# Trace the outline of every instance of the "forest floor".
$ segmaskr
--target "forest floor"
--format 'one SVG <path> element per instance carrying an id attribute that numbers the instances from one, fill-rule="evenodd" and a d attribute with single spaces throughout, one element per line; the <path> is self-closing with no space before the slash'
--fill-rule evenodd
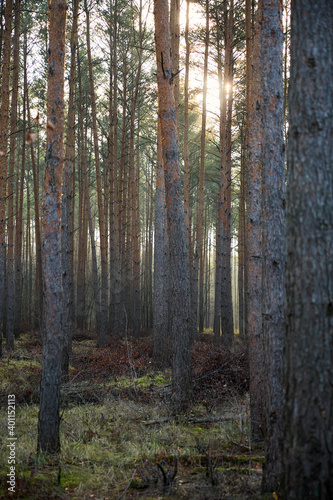
<path id="1" fill-rule="evenodd" d="M 125 499 L 175 499 L 204 500 L 260 498 L 263 452 L 262 443 L 251 443 L 249 432 L 248 371 L 247 355 L 241 349 L 230 352 L 214 346 L 212 335 L 203 333 L 192 348 L 194 395 L 192 409 L 183 415 L 172 415 L 170 403 L 170 371 L 155 371 L 152 360 L 152 338 L 148 336 L 136 340 L 112 342 L 103 349 L 96 349 L 94 336 L 88 333 L 74 335 L 69 381 L 62 387 L 61 430 L 61 455 L 55 458 L 36 455 L 39 392 L 42 352 L 41 340 L 35 331 L 19 337 L 14 353 L 5 353 L 0 365 L 2 384 L 0 395 L 0 448 L 1 452 L 0 475 L 0 498 L 41 499 Z M 7 394 L 16 394 L 16 492 L 12 496 L 7 490 L 8 457 Z"/>

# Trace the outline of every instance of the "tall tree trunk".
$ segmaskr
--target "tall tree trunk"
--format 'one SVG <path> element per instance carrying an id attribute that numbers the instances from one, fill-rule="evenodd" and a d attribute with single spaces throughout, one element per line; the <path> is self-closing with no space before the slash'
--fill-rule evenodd
<path id="1" fill-rule="evenodd" d="M 247 315 L 248 344 L 250 368 L 250 395 L 251 429 L 252 439 L 262 438 L 264 431 L 263 400 L 263 393 L 262 389 L 263 381 L 262 317 L 261 313 L 262 305 L 262 248 L 261 243 L 262 239 L 261 222 L 261 139 L 262 133 L 261 126 L 261 109 L 262 105 L 260 75 L 261 67 L 260 52 L 261 34 L 262 0 L 259 0 L 253 45 L 251 55 L 247 53 L 247 172 L 248 176 L 247 183 L 247 247 L 246 264 L 247 286 L 246 293 Z M 248 17 L 250 9 L 246 9 L 247 26 L 251 23 Z M 247 45 L 247 52 L 251 47 Z"/>
<path id="2" fill-rule="evenodd" d="M 10 91 L 9 87 L 10 73 L 11 39 L 12 12 L 13 4 L 13 0 L 7 0 L 5 8 L 5 30 L 3 44 L 2 79 L 0 117 L 0 326 L 3 313 L 4 303 L 5 279 L 5 273 L 6 251 L 5 247 L 6 243 L 5 237 L 6 233 L 5 229 L 6 225 L 6 197 L 7 175 L 7 159 L 8 137 L 9 105 L 9 97 Z M 0 356 L 2 352 L 1 326 L 0 328 Z M 10 350 L 14 348 L 13 342 L 6 345 Z"/>
<path id="3" fill-rule="evenodd" d="M 307 0 L 293 0 L 291 7 L 291 68 L 289 102 L 290 112 L 287 182 L 287 217 L 286 330 L 284 368 L 285 397 L 283 449 L 283 498 L 308 500 L 333 498 L 333 370 L 333 230 L 333 150 L 332 146 L 333 132 L 333 3 L 329 0 L 314 2 Z"/>
<path id="4" fill-rule="evenodd" d="M 79 233 L 78 242 L 77 274 L 76 291 L 76 325 L 78 330 L 83 330 L 85 326 L 86 309 L 85 304 L 85 272 L 87 248 L 87 221 L 85 215 L 86 211 L 85 206 L 84 178 L 82 164 L 82 148 L 85 147 L 83 133 L 83 125 L 80 133 L 80 128 L 79 126 L 78 143 L 78 183 L 79 189 L 78 212 L 78 229 Z M 78 109 L 82 107 L 81 96 L 79 93 L 78 100 Z"/>
<path id="5" fill-rule="evenodd" d="M 65 58 L 66 14 L 67 4 L 65 0 L 52 0 L 49 9 L 49 50 L 48 73 L 47 124 L 47 143 L 43 206 L 43 264 L 45 312 L 43 324 L 43 356 L 39 414 L 38 421 L 38 451 L 52 453 L 60 453 L 60 445 L 59 426 L 60 422 L 59 409 L 61 366 L 63 343 L 62 317 L 63 303 L 61 256 L 61 207 L 64 154 L 63 149 L 64 121 L 64 80 Z"/>
<path id="6" fill-rule="evenodd" d="M 40 331 L 42 331 L 43 315 L 43 279 L 42 256 L 42 241 L 40 224 L 39 199 L 39 173 L 36 167 L 35 154 L 34 155 L 33 139 L 30 140 L 31 161 L 33 173 L 34 197 L 35 222 L 36 240 L 36 279 L 35 288 L 36 292 L 35 299 L 35 325 L 40 327 Z M 26 87 L 25 93 L 26 95 L 27 103 L 28 125 L 30 137 L 31 137 L 31 124 L 30 109 L 28 87 Z"/>
<path id="7" fill-rule="evenodd" d="M 188 405 L 191 394 L 191 367 L 189 321 L 189 286 L 188 251 L 185 236 L 179 156 L 177 137 L 176 112 L 172 87 L 172 63 L 170 55 L 170 40 L 168 10 L 168 0 L 154 0 L 155 32 L 157 67 L 158 99 L 162 141 L 162 155 L 164 164 L 168 231 L 170 257 L 171 284 L 171 330 L 173 351 L 172 356 L 172 379 L 173 404 L 176 409 L 182 409 Z"/>
<path id="8" fill-rule="evenodd" d="M 262 90 L 263 147 L 262 166 L 262 220 L 263 286 L 262 304 L 264 363 L 264 385 L 265 437 L 265 460 L 263 469 L 262 492 L 277 491 L 280 485 L 281 468 L 282 416 L 283 393 L 282 386 L 282 359 L 284 335 L 284 275 L 285 269 L 284 220 L 285 150 L 283 134 L 283 57 L 282 8 L 280 0 L 263 0 L 261 36 Z"/>
<path id="9" fill-rule="evenodd" d="M 118 17 L 117 10 L 117 0 L 116 0 L 114 6 L 110 0 L 110 22 L 109 26 L 110 36 L 109 42 L 112 55 L 110 70 L 109 124 L 109 157 L 110 165 L 109 169 L 110 173 L 110 255 L 110 288 L 109 325 L 110 331 L 114 332 L 117 336 L 119 335 L 121 315 L 120 308 L 121 278 L 120 277 L 120 235 L 119 220 L 120 216 L 119 209 L 120 205 L 119 200 L 119 193 L 120 187 L 118 181 L 120 175 L 117 174 L 118 168 L 118 112 L 117 101 L 118 97 L 117 38 Z"/>
<path id="10" fill-rule="evenodd" d="M 155 235 L 154 258 L 154 348 L 153 355 L 155 364 L 162 368 L 167 367 L 168 357 L 168 301 L 169 295 L 168 284 L 169 272 L 167 222 L 165 191 L 165 181 L 164 177 L 160 123 L 158 123 L 157 144 L 157 162 L 156 181 L 155 204 Z"/>
<path id="11" fill-rule="evenodd" d="M 172 65 L 174 78 L 173 79 L 173 87 L 175 102 L 176 114 L 176 118 L 178 135 L 179 137 L 179 125 L 180 103 L 179 73 L 179 55 L 180 33 L 180 0 L 170 0 L 170 31 L 171 43 Z"/>
<path id="12" fill-rule="evenodd" d="M 101 308 L 99 325 L 100 329 L 98 332 L 98 345 L 103 347 L 105 340 L 108 311 L 108 277 L 106 233 L 105 230 L 104 210 L 102 186 L 100 162 L 99 145 L 97 130 L 97 121 L 95 95 L 91 53 L 90 44 L 90 26 L 89 11 L 87 5 L 87 0 L 85 0 L 84 5 L 86 16 L 86 27 L 87 49 L 89 73 L 90 92 L 91 100 L 92 128 L 93 132 L 96 173 L 98 208 L 100 236 L 101 264 L 101 297 L 100 304 Z"/>
<path id="13" fill-rule="evenodd" d="M 225 198 L 224 196 L 226 184 L 225 167 L 225 152 L 223 151 L 226 132 L 226 93 L 224 90 L 224 86 L 222 71 L 222 55 L 221 51 L 222 31 L 222 27 L 217 21 L 217 43 L 218 65 L 219 98 L 220 114 L 219 132 L 220 138 L 220 164 L 219 189 L 217 210 L 216 241 L 215 278 L 214 316 L 214 323 L 213 327 L 214 333 L 214 341 L 217 345 L 220 341 L 221 325 L 222 294 L 223 264 L 223 222 Z M 226 13 L 224 16 L 224 28 L 226 25 Z"/>
<path id="14" fill-rule="evenodd" d="M 78 107 L 79 131 L 81 139 L 81 166 L 84 188 L 84 197 L 85 215 L 84 217 L 87 223 L 89 231 L 91 245 L 92 259 L 91 265 L 92 265 L 93 288 L 94 296 L 96 325 L 97 331 L 100 332 L 102 327 L 101 327 L 100 322 L 102 321 L 99 288 L 98 271 L 95 238 L 91 209 L 89 189 L 89 182 L 87 170 L 86 140 L 84 130 L 84 118 L 82 106 L 82 92 L 81 69 L 79 50 L 77 47 L 78 58 L 78 82 L 79 94 Z M 86 225 L 84 231 L 84 237 L 86 234 Z M 98 347 L 100 344 L 100 338 L 98 338 Z M 87 250 L 85 246 L 84 248 L 85 252 Z"/>
<path id="15" fill-rule="evenodd" d="M 139 335 L 141 326 L 140 315 L 141 310 L 140 297 L 140 260 L 139 229 L 139 194 L 138 183 L 139 179 L 135 167 L 135 119 L 140 83 L 142 64 L 142 55 L 143 51 L 142 42 L 142 0 L 140 0 L 139 17 L 139 34 L 138 65 L 137 69 L 133 96 L 131 109 L 130 132 L 130 145 L 129 158 L 131 202 L 131 234 L 133 249 L 132 253 L 134 261 L 130 264 L 133 266 L 133 332 L 135 336 Z M 139 164 L 136 168 L 139 169 Z"/>
<path id="16" fill-rule="evenodd" d="M 189 83 L 190 61 L 189 23 L 190 11 L 190 1 L 186 0 L 186 15 L 185 38 L 186 51 L 185 62 L 184 102 L 184 120 L 183 143 L 184 171 L 184 177 L 183 181 L 184 185 L 184 219 L 186 243 L 189 250 L 189 261 L 190 277 L 191 297 L 193 297 L 192 284 L 193 283 L 192 276 L 191 255 L 192 255 L 191 242 L 191 227 L 190 222 L 191 214 L 190 191 L 190 177 L 189 154 Z M 196 314 L 193 308 L 193 300 L 191 298 L 190 305 L 190 327 L 192 331 L 196 331 Z"/>
<path id="17" fill-rule="evenodd" d="M 71 352 L 74 314 L 74 295 L 73 254 L 74 244 L 73 239 L 74 229 L 72 225 L 73 197 L 73 190 L 75 175 L 75 105 L 74 101 L 76 66 L 76 54 L 77 34 L 78 14 L 79 0 L 74 0 L 73 11 L 73 20 L 71 34 L 71 63 L 69 81 L 69 97 L 67 127 L 66 148 L 64 168 L 62 207 L 62 258 L 63 280 L 64 305 L 63 318 L 64 347 L 62 365 L 62 374 L 64 378 L 68 378 L 69 356 Z"/>
<path id="18" fill-rule="evenodd" d="M 222 335 L 222 342 L 227 348 L 231 348 L 234 336 L 232 295 L 231 278 L 231 136 L 232 114 L 233 92 L 233 14 L 234 5 L 233 0 L 231 0 L 227 18 L 225 48 L 225 70 L 224 93 L 228 92 L 226 117 L 222 119 L 226 121 L 225 130 L 225 136 L 222 135 L 221 156 L 221 161 L 224 172 L 224 191 L 223 214 L 222 218 L 223 232 L 222 252 L 223 256 L 222 268 L 221 311 Z"/>
<path id="19" fill-rule="evenodd" d="M 197 262 L 195 266 L 195 272 L 200 274 L 194 279 L 195 288 L 198 287 L 198 290 L 194 289 L 193 299 L 197 302 L 197 314 L 194 316 L 198 318 L 199 333 L 203 332 L 203 318 L 204 314 L 203 301 L 204 264 L 203 253 L 203 224 L 204 202 L 205 161 L 206 141 L 206 125 L 207 101 L 208 60 L 209 38 L 209 0 L 206 0 L 205 11 L 206 9 L 205 47 L 204 64 L 203 102 L 202 107 L 201 141 L 200 150 L 200 160 L 199 181 L 198 196 L 197 219 L 196 257 Z M 195 325 L 195 335 L 197 332 L 197 325 Z"/>
<path id="20" fill-rule="evenodd" d="M 25 31 L 24 36 L 23 58 L 24 66 L 24 78 L 23 101 L 23 120 L 22 131 L 23 135 L 22 146 L 22 152 L 20 178 L 20 182 L 18 183 L 16 204 L 17 206 L 17 212 L 15 234 L 15 309 L 16 313 L 15 318 L 15 331 L 19 331 L 21 325 L 22 293 L 21 280 L 22 282 L 22 243 L 23 207 L 24 185 L 25 168 L 26 148 L 26 101 L 27 79 L 27 35 Z M 28 235 L 30 239 L 30 202 L 29 183 L 27 179 L 27 221 Z M 32 293 L 29 293 L 29 298 L 28 315 L 30 324 L 31 318 L 31 305 Z M 31 246 L 29 241 L 27 248 L 29 253 L 29 258 L 31 252 Z M 32 274 L 29 275 L 29 284 L 32 283 Z M 32 265 L 31 260 L 29 259 L 29 265 Z"/>
<path id="21" fill-rule="evenodd" d="M 14 347 L 14 334 L 15 312 L 15 292 L 14 269 L 14 177 L 15 155 L 17 116 L 18 88 L 19 78 L 19 48 L 20 26 L 20 0 L 15 0 L 15 26 L 13 50 L 12 91 L 10 126 L 9 160 L 8 183 L 8 193 L 7 197 L 8 203 L 8 240 L 7 263 L 7 342 L 10 347 Z"/>
<path id="22" fill-rule="evenodd" d="M 244 129 L 242 124 L 241 131 L 241 155 L 240 178 L 240 183 L 238 223 L 238 290 L 239 316 L 239 337 L 243 347 L 245 346 L 247 341 L 245 333 L 245 313 L 244 282 L 244 274 L 245 252 L 245 219 L 246 215 L 245 210 L 245 139 Z"/>
<path id="23" fill-rule="evenodd" d="M 122 126 L 121 145 L 119 165 L 119 189 L 118 193 L 119 215 L 119 238 L 120 260 L 121 290 L 120 297 L 120 325 L 124 332 L 125 328 L 125 318 L 124 313 L 126 309 L 126 299 L 128 283 L 127 278 L 127 267 L 125 247 L 126 237 L 126 227 L 127 223 L 126 218 L 126 180 L 127 176 L 126 153 L 127 125 L 127 81 L 128 77 L 127 64 L 127 54 L 125 54 L 123 60 L 123 98 L 122 121 Z"/>

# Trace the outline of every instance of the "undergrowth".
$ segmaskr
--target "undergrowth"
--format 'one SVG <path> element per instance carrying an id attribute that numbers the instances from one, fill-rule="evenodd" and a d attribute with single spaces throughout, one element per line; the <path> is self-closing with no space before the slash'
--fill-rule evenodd
<path id="1" fill-rule="evenodd" d="M 170 371 L 161 372 L 154 369 L 152 361 L 152 339 L 146 338 L 128 343 L 112 342 L 104 351 L 94 348 L 93 339 L 85 337 L 74 340 L 69 380 L 62 388 L 61 429 L 61 456 L 51 458 L 36 454 L 38 415 L 38 390 L 41 365 L 41 344 L 35 333 L 20 338 L 16 351 L 1 360 L 0 370 L 3 382 L 0 396 L 1 408 L 1 422 L 6 422 L 6 394 L 15 394 L 17 399 L 16 424 L 17 490 L 14 498 L 104 499 L 165 498 L 203 499 L 234 498 L 259 498 L 263 449 L 254 447 L 249 439 L 248 400 L 247 391 L 248 369 L 245 353 L 225 351 L 215 347 L 209 335 L 203 335 L 193 348 L 192 355 L 194 378 L 194 404 L 186 414 L 175 416 L 170 412 Z M 6 427 L 1 425 L 1 481 L 0 498 L 7 498 Z M 128 360 L 128 348 L 130 353 L 132 370 Z"/>

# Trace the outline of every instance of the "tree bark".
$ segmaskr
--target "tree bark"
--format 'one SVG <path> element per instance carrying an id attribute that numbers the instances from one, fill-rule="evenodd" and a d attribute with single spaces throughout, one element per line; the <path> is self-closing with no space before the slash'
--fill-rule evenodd
<path id="1" fill-rule="evenodd" d="M 188 405 L 191 395 L 191 368 L 189 322 L 189 286 L 188 251 L 185 236 L 179 156 L 177 136 L 176 113 L 172 85 L 172 63 L 170 55 L 170 40 L 168 10 L 168 0 L 154 0 L 155 31 L 159 114 L 162 139 L 162 153 L 164 165 L 168 229 L 171 288 L 171 316 L 172 354 L 172 395 L 174 408 L 181 410 Z"/>
<path id="2" fill-rule="evenodd" d="M 98 345 L 103 346 L 105 342 L 106 329 L 108 316 L 108 275 L 106 234 L 105 230 L 106 226 L 105 222 L 101 174 L 99 147 L 99 144 L 97 132 L 97 125 L 96 106 L 91 54 L 90 43 L 90 22 L 89 11 L 87 5 L 87 0 L 85 0 L 84 7 L 86 14 L 86 30 L 88 63 L 89 71 L 89 76 L 91 103 L 92 125 L 93 132 L 96 173 L 97 194 L 98 204 L 99 225 L 100 235 L 101 267 L 101 294 L 100 305 L 101 309 L 98 336 Z"/>
<path id="3" fill-rule="evenodd" d="M 61 364 L 63 345 L 62 315 L 63 305 L 61 254 L 61 214 L 63 167 L 64 160 L 63 155 L 64 115 L 64 76 L 65 54 L 66 17 L 67 1 L 52 0 L 49 6 L 49 49 L 48 72 L 47 125 L 47 143 L 43 206 L 43 264 L 45 312 L 43 326 L 43 356 L 40 401 L 38 424 L 38 451 L 50 453 L 60 453 L 60 447 L 59 424 L 60 424 L 59 409 L 61 370 Z"/>
<path id="4" fill-rule="evenodd" d="M 282 415 L 283 392 L 282 387 L 282 357 L 284 337 L 284 279 L 285 265 L 284 216 L 285 194 L 284 190 L 285 180 L 285 150 L 283 134 L 283 57 L 282 8 L 280 0 L 262 0 L 261 54 L 262 70 L 261 76 L 262 96 L 263 143 L 262 158 L 262 251 L 263 255 L 262 304 L 264 363 L 264 384 L 265 442 L 265 460 L 263 468 L 262 493 L 279 490 L 281 471 Z"/>
<path id="5" fill-rule="evenodd" d="M 197 302 L 197 311 L 195 311 L 196 325 L 195 323 L 194 337 L 197 333 L 197 323 L 199 328 L 199 333 L 203 332 L 203 319 L 204 313 L 203 302 L 204 270 L 203 247 L 203 225 L 204 203 L 205 160 L 206 142 L 207 96 L 208 66 L 209 32 L 209 0 L 206 0 L 205 7 L 206 22 L 205 31 L 205 44 L 204 67 L 203 97 L 202 112 L 201 136 L 200 155 L 199 184 L 198 193 L 197 222 L 196 255 L 196 260 L 195 271 L 198 273 L 194 280 L 195 287 L 193 296 L 194 302 Z"/>
<path id="6" fill-rule="evenodd" d="M 167 221 L 165 193 L 165 183 L 164 176 L 160 124 L 158 122 L 157 145 L 157 160 L 156 181 L 155 204 L 155 235 L 154 258 L 154 350 L 153 355 L 155 364 L 159 367 L 164 368 L 167 366 L 168 358 L 168 305 L 169 292 L 168 288 L 169 266 L 168 256 Z"/>
<path id="7" fill-rule="evenodd" d="M 246 276 L 247 284 L 246 293 L 247 315 L 248 344 L 250 368 L 250 393 L 251 433 L 253 439 L 262 439 L 264 431 L 263 398 L 262 386 L 263 382 L 262 317 L 261 313 L 262 305 L 262 254 L 261 205 L 261 178 L 262 174 L 261 159 L 261 143 L 262 139 L 261 110 L 262 105 L 260 76 L 261 66 L 260 54 L 261 34 L 262 1 L 259 0 L 253 45 L 253 51 L 250 44 L 247 45 L 247 174 L 247 235 Z M 248 17 L 250 12 L 249 7 L 246 11 L 248 28 L 247 33 L 248 38 L 250 21 Z"/>
<path id="8" fill-rule="evenodd" d="M 218 194 L 217 213 L 216 236 L 215 276 L 214 318 L 213 328 L 214 334 L 214 340 L 215 344 L 219 344 L 221 331 L 221 311 L 222 289 L 223 242 L 223 216 L 224 194 L 224 188 L 226 183 L 224 170 L 221 162 L 222 156 L 222 151 L 220 151 L 219 193 Z M 219 128 L 220 142 L 220 146 L 222 149 L 223 139 L 225 135 L 226 105 L 226 94 L 223 90 L 222 57 L 221 41 L 222 39 L 222 26 L 217 19 L 217 45 L 218 67 L 219 98 L 220 116 Z"/>
<path id="9" fill-rule="evenodd" d="M 333 498 L 333 342 L 333 180 L 333 112 L 333 3 L 329 0 L 314 2 L 307 0 L 293 0 L 291 7 L 291 68 L 289 102 L 290 120 L 288 152 L 287 197 L 286 333 L 284 359 L 284 382 L 285 396 L 283 450 L 283 498 L 308 500 Z"/>
<path id="10" fill-rule="evenodd" d="M 233 343 L 234 333 L 232 295 L 231 278 L 231 143 L 232 110 L 233 98 L 233 15 L 234 5 L 233 0 L 231 0 L 227 17 L 225 47 L 225 68 L 224 93 L 228 93 L 228 97 L 226 101 L 226 116 L 222 118 L 225 122 L 224 137 L 222 132 L 221 155 L 221 167 L 224 171 L 224 196 L 222 222 L 223 227 L 222 238 L 222 252 L 223 256 L 222 265 L 221 313 L 222 335 L 222 342 L 224 346 L 230 349 Z"/>
<path id="11" fill-rule="evenodd" d="M 15 233 L 15 308 L 16 312 L 15 319 L 15 331 L 19 330 L 21 322 L 22 306 L 22 299 L 21 295 L 22 289 L 21 285 L 22 277 L 22 241 L 23 209 L 24 185 L 26 150 L 26 109 L 27 75 L 27 35 L 25 30 L 24 37 L 23 55 L 24 71 L 23 107 L 22 115 L 23 119 L 22 134 L 23 132 L 20 179 L 17 189 L 17 213 Z M 27 226 L 29 239 L 26 254 L 30 256 L 31 251 L 30 238 L 30 200 L 29 183 L 27 179 Z M 29 296 L 28 318 L 30 324 L 31 316 L 31 305 L 32 293 L 27 296 Z M 32 283 L 32 272 L 28 278 L 29 284 Z M 29 259 L 29 265 L 31 265 L 31 261 Z"/>
<path id="12" fill-rule="evenodd" d="M 11 114 L 10 121 L 9 167 L 8 174 L 8 193 L 7 197 L 8 207 L 8 240 L 7 263 L 7 344 L 10 348 L 14 347 L 15 302 L 14 260 L 14 177 L 15 155 L 17 116 L 18 91 L 19 75 L 19 59 L 20 15 L 20 0 L 15 0 L 15 26 L 13 50 L 12 90 Z M 19 316 L 19 311 L 16 312 Z"/>
<path id="13" fill-rule="evenodd" d="M 170 0 L 170 31 L 171 43 L 172 65 L 174 77 L 173 80 L 173 87 L 175 102 L 176 114 L 176 118 L 178 135 L 179 137 L 179 131 L 180 99 L 179 74 L 179 55 L 180 33 L 180 0 Z"/>
<path id="14" fill-rule="evenodd" d="M 1 95 L 0 120 L 0 326 L 3 313 L 4 302 L 5 280 L 6 244 L 6 198 L 7 176 L 7 159 L 8 137 L 9 105 L 9 97 L 10 91 L 9 87 L 10 73 L 11 41 L 12 10 L 13 6 L 13 0 L 7 0 L 5 8 L 5 30 L 3 38 L 2 82 Z M 0 331 L 0 356 L 2 347 L 1 330 Z M 11 351 L 14 347 L 13 343 L 6 345 Z"/>
<path id="15" fill-rule="evenodd" d="M 62 374 L 64 379 L 68 378 L 69 356 L 71 352 L 74 317 L 74 284 L 73 255 L 74 243 L 73 239 L 74 229 L 72 223 L 73 202 L 75 171 L 75 105 L 74 101 L 76 66 L 76 53 L 78 14 L 79 0 L 74 0 L 73 11 L 73 20 L 71 34 L 71 63 L 69 81 L 69 97 L 67 127 L 66 148 L 64 168 L 62 208 L 62 258 L 63 280 L 64 305 L 63 320 L 64 346 L 62 364 Z"/>

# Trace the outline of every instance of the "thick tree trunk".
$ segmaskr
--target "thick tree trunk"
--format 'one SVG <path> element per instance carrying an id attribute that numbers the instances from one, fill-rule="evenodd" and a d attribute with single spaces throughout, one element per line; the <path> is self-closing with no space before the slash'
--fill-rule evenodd
<path id="1" fill-rule="evenodd" d="M 48 73 L 47 124 L 47 145 L 43 205 L 43 264 L 45 312 L 43 324 L 43 356 L 39 414 L 38 423 L 38 450 L 42 452 L 55 453 L 60 453 L 59 418 L 59 406 L 61 371 L 61 364 L 63 345 L 62 315 L 63 305 L 61 254 L 61 214 L 63 167 L 64 160 L 63 155 L 64 113 L 64 80 L 66 17 L 67 1 L 52 0 L 49 9 L 49 50 Z"/>
<path id="2" fill-rule="evenodd" d="M 261 64 L 260 57 L 262 1 L 259 0 L 253 47 L 251 54 L 247 53 L 247 189 L 247 236 L 246 275 L 247 285 L 246 292 L 248 344 L 250 368 L 250 395 L 251 429 L 252 439 L 262 439 L 264 431 L 263 400 L 263 360 L 262 337 L 262 317 L 261 313 L 262 303 L 262 252 L 261 243 L 262 239 L 261 222 L 261 142 L 262 138 L 261 123 L 261 85 L 260 78 Z M 246 11 L 247 19 L 247 27 L 250 23 L 248 17 L 250 10 L 249 7 Z M 251 44 L 247 44 L 247 51 L 251 49 Z"/>
<path id="3" fill-rule="evenodd" d="M 291 72 L 289 102 L 290 116 L 288 155 L 287 214 L 286 329 L 284 371 L 285 394 L 283 452 L 283 499 L 325 500 L 333 498 L 333 342 L 333 180 L 333 54 L 333 5 L 331 0 L 316 2 L 308 0 L 293 0 L 291 7 Z"/>
<path id="4" fill-rule="evenodd" d="M 8 137 L 9 107 L 9 97 L 10 91 L 9 87 L 10 73 L 11 39 L 12 12 L 13 4 L 13 0 L 7 0 L 5 8 L 5 31 L 3 39 L 2 81 L 1 94 L 0 121 L 0 325 L 2 317 L 4 304 L 5 276 L 6 248 L 5 250 L 6 240 L 6 198 L 7 176 L 7 159 Z M 6 345 L 10 350 L 14 348 L 13 342 Z M 0 327 L 0 356 L 2 347 L 1 331 Z"/>
<path id="5" fill-rule="evenodd" d="M 171 281 L 171 306 L 172 364 L 173 378 L 172 382 L 173 402 L 175 409 L 182 409 L 188 405 L 191 394 L 191 369 L 190 346 L 189 317 L 189 286 L 188 251 L 185 236 L 178 144 L 177 139 L 176 112 L 172 87 L 172 63 L 170 55 L 170 40 L 168 16 L 168 0 L 154 0 L 156 54 L 157 60 L 157 72 L 159 115 L 162 139 L 162 154 L 164 165 L 168 229 Z"/>
<path id="6" fill-rule="evenodd" d="M 180 104 L 180 98 L 179 75 L 179 55 L 180 33 L 180 0 L 170 0 L 170 31 L 171 43 L 172 65 L 174 77 L 173 80 L 173 87 L 175 103 L 176 113 L 176 118 L 178 135 L 179 137 L 179 126 Z"/>
<path id="7" fill-rule="evenodd" d="M 263 148 L 262 155 L 262 251 L 263 255 L 262 304 L 264 363 L 264 386 L 265 438 L 265 460 L 263 469 L 262 492 L 275 491 L 279 490 L 281 471 L 282 415 L 283 392 L 282 387 L 282 357 L 284 337 L 284 306 L 285 236 L 284 214 L 285 195 L 284 191 L 285 181 L 285 150 L 283 134 L 283 81 L 282 77 L 283 65 L 282 53 L 283 45 L 281 0 L 263 0 L 261 33 L 262 91 Z"/>
<path id="8" fill-rule="evenodd" d="M 155 364 L 163 369 L 167 366 L 168 358 L 168 301 L 169 295 L 168 284 L 169 272 L 167 224 L 166 204 L 165 195 L 165 186 L 160 125 L 158 122 L 157 147 L 157 162 L 156 181 L 155 204 L 155 236 L 154 259 L 154 351 L 153 355 Z"/>

